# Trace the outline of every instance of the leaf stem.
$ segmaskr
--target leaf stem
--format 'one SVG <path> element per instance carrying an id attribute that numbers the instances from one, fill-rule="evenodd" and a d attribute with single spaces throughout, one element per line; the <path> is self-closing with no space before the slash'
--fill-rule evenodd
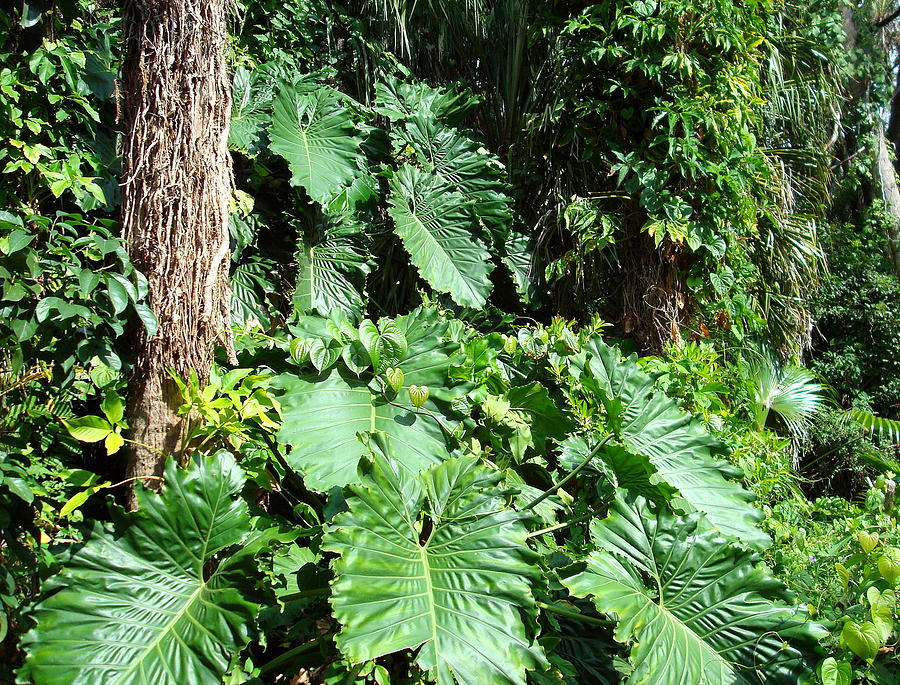
<path id="1" fill-rule="evenodd" d="M 534 500 L 524 507 L 525 511 L 532 509 L 549 496 L 579 474 L 591 461 L 599 452 L 602 447 L 614 436 L 611 432 L 596 446 L 592 449 L 581 463 L 573 470 L 559 481 L 555 483 Z"/>
<path id="2" fill-rule="evenodd" d="M 165 479 L 161 476 L 149 475 L 144 476 L 138 476 L 127 478 L 116 483 L 104 486 L 107 490 L 133 481 L 146 479 L 163 481 Z"/>
<path id="3" fill-rule="evenodd" d="M 323 596 L 327 594 L 330 588 L 328 586 L 323 588 L 318 588 L 306 590 L 302 590 L 297 592 L 284 595 L 278 598 L 280 602 L 286 602 L 311 597 Z"/>
<path id="4" fill-rule="evenodd" d="M 587 616 L 577 611 L 560 608 L 560 607 L 542 602 L 536 602 L 537 606 L 547 612 L 599 626 L 610 627 L 614 622 L 598 618 Z"/>
<path id="5" fill-rule="evenodd" d="M 531 532 L 526 535 L 526 540 L 544 534 L 556 531 L 592 518 L 595 514 L 595 512 L 590 512 L 577 518 L 542 529 Z"/>
<path id="6" fill-rule="evenodd" d="M 260 667 L 260 676 L 269 673 L 291 662 L 294 658 L 315 650 L 326 640 L 331 638 L 331 634 L 326 634 L 320 636 L 311 642 L 305 643 L 289 650 L 276 657 Z"/>
<path id="7" fill-rule="evenodd" d="M 147 449 L 155 453 L 159 456 L 168 457 L 169 455 L 154 447 L 150 445 L 123 437 L 123 442 L 131 444 Z"/>

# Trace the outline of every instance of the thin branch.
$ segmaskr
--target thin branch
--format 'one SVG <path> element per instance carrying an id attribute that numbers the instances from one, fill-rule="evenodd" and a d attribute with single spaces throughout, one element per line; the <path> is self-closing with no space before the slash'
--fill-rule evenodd
<path id="1" fill-rule="evenodd" d="M 890 23 L 900 15 L 900 8 L 898 8 L 889 15 L 875 23 L 874 27 L 878 29 L 885 27 L 886 25 Z"/>

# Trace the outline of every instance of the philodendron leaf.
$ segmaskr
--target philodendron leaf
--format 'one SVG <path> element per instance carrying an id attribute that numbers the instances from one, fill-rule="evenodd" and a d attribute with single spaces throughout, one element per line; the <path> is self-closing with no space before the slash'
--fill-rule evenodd
<path id="1" fill-rule="evenodd" d="M 19 676 L 37 685 L 176 685 L 219 682 L 234 655 L 246 645 L 258 606 L 247 595 L 258 575 L 251 554 L 229 551 L 251 535 L 247 505 L 238 497 L 245 480 L 231 455 L 222 454 L 194 461 L 186 471 L 170 460 L 165 470 L 166 483 L 161 494 L 138 490 L 139 511 L 127 515 L 130 525 L 112 535 L 98 523 L 84 546 L 74 552 L 65 564 L 63 572 L 45 585 L 46 590 L 59 589 L 33 609 L 36 626 L 24 636 L 22 644 L 28 656 Z"/>
<path id="2" fill-rule="evenodd" d="M 765 548 L 772 541 L 756 526 L 762 514 L 752 506 L 753 496 L 737 483 L 728 479 L 740 476 L 740 471 L 713 456 L 721 447 L 700 422 L 679 409 L 674 401 L 663 393 L 656 391 L 653 378 L 641 370 L 632 357 L 622 359 L 618 349 L 594 339 L 587 344 L 583 353 L 573 358 L 572 365 L 580 370 L 585 387 L 620 408 L 619 431 L 621 439 L 628 451 L 639 458 L 648 460 L 655 472 L 646 486 L 667 486 L 677 491 L 678 505 L 689 511 L 700 510 L 723 533 L 734 536 L 750 548 Z"/>
<path id="3" fill-rule="evenodd" d="M 460 361 L 459 344 L 442 341 L 448 326 L 433 314 L 421 310 L 396 320 L 396 325 L 407 341 L 408 349 L 396 365 L 403 373 L 405 382 L 435 389 L 420 413 L 400 403 L 402 399 L 392 402 L 384 394 L 380 377 L 370 381 L 356 377 L 354 372 L 340 368 L 333 369 L 325 376 L 283 374 L 273 379 L 273 386 L 283 389 L 282 404 L 283 424 L 277 439 L 292 448 L 286 459 L 289 464 L 303 474 L 307 487 L 322 491 L 356 481 L 358 461 L 367 451 L 356 434 L 382 430 L 392 437 L 400 465 L 415 472 L 437 463 L 448 455 L 442 421 L 446 423 L 450 415 L 448 405 L 455 391 L 448 387 L 448 371 L 451 365 Z M 467 386 L 458 386 L 457 394 L 465 394 Z"/>
<path id="4" fill-rule="evenodd" d="M 338 310 L 355 313 L 361 310 L 364 304 L 363 289 L 366 274 L 370 271 L 369 256 L 364 243 L 364 232 L 361 225 L 345 217 L 331 217 L 325 216 L 303 239 L 296 252 L 297 268 L 297 278 L 295 291 L 292 300 L 295 309 L 300 312 L 318 312 L 325 315 Z"/>
<path id="5" fill-rule="evenodd" d="M 292 173 L 291 184 L 304 187 L 311 198 L 325 205 L 344 188 L 352 183 L 357 172 L 357 159 L 361 142 L 353 116 L 336 92 L 325 86 L 310 89 L 309 84 L 283 84 L 274 102 L 273 120 L 269 132 L 271 151 L 285 158 Z"/>
<path id="6" fill-rule="evenodd" d="M 826 633 L 820 625 L 805 621 L 800 609 L 787 605 L 789 597 L 783 585 L 766 573 L 755 554 L 734 546 L 698 513 L 679 517 L 663 510 L 654 513 L 642 497 L 628 501 L 619 496 L 608 519 L 591 524 L 592 537 L 597 549 L 588 558 L 585 572 L 563 581 L 576 597 L 590 596 L 599 611 L 617 618 L 616 640 L 631 645 L 632 672 L 627 684 L 683 685 L 690 682 L 729 685 L 796 683 L 799 676 L 807 672 L 807 657 L 817 650 L 816 640 Z"/>
<path id="7" fill-rule="evenodd" d="M 493 268 L 489 254 L 480 237 L 477 222 L 466 199 L 445 182 L 427 171 L 410 165 L 405 165 L 396 171 L 391 179 L 388 212 L 395 222 L 395 231 L 423 279 L 435 290 L 449 294 L 458 305 L 482 308 L 492 288 L 488 276 Z"/>
<path id="8" fill-rule="evenodd" d="M 512 220 L 511 200 L 505 193 L 507 188 L 504 182 L 505 170 L 497 157 L 466 136 L 454 129 L 442 125 L 432 117 L 422 113 L 412 118 L 397 134 L 401 141 L 409 145 L 415 150 L 417 159 L 425 166 L 432 169 L 456 191 L 472 202 L 475 213 L 497 242 L 505 242 Z"/>
<path id="9" fill-rule="evenodd" d="M 531 586 L 540 573 L 526 542 L 526 531 L 517 512 L 505 506 L 495 487 L 500 475 L 478 465 L 475 458 L 453 458 L 416 476 L 398 465 L 385 441 L 376 438 L 370 470 L 362 485 L 350 486 L 349 510 L 336 516 L 326 533 L 322 549 L 341 555 L 333 564 L 335 577 L 331 602 L 342 629 L 336 639 L 339 648 L 355 664 L 401 650 L 418 648 L 416 663 L 440 685 L 465 684 L 504 685 L 525 683 L 525 671 L 547 666 L 542 651 L 524 625 L 523 616 L 536 612 Z"/>

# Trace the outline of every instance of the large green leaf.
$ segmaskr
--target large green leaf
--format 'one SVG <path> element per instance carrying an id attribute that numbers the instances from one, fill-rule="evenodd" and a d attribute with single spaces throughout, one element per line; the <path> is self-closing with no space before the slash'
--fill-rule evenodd
<path id="1" fill-rule="evenodd" d="M 867 432 L 874 434 L 893 443 L 900 443 L 900 420 L 890 419 L 878 416 L 870 412 L 859 410 L 850 410 L 843 415 L 843 421 L 851 421 L 857 424 Z"/>
<path id="2" fill-rule="evenodd" d="M 275 100 L 273 118 L 269 131 L 271 151 L 285 158 L 292 173 L 291 184 L 303 186 L 312 199 L 325 205 L 347 186 L 351 185 L 357 173 L 357 159 L 361 142 L 352 114 L 337 93 L 324 86 L 312 90 L 292 84 L 283 84 Z"/>
<path id="3" fill-rule="evenodd" d="M 441 292 L 449 293 L 459 305 L 482 308 L 492 287 L 487 275 L 494 269 L 489 255 L 478 234 L 478 225 L 464 197 L 432 173 L 410 165 L 404 165 L 395 172 L 390 182 L 389 213 L 395 223 L 395 229 L 416 268 L 432 288 Z"/>
<path id="4" fill-rule="evenodd" d="M 449 402 L 455 394 L 465 394 L 465 387 L 448 388 L 448 368 L 461 358 L 458 344 L 443 341 L 447 326 L 432 313 L 420 310 L 406 317 L 398 317 L 396 324 L 405 337 L 408 346 L 405 355 L 396 365 L 404 372 L 404 384 L 430 387 L 430 397 L 423 407 L 424 412 L 415 412 L 401 394 L 389 403 L 378 380 L 361 379 L 339 366 L 324 376 L 303 376 L 284 374 L 273 379 L 273 386 L 283 388 L 282 406 L 283 424 L 277 439 L 292 448 L 287 458 L 291 466 L 303 474 L 308 487 L 322 491 L 356 481 L 358 461 L 367 450 L 357 438 L 358 433 L 383 431 L 392 437 L 400 465 L 414 473 L 446 458 L 445 430 L 438 421 L 449 427 Z"/>
<path id="5" fill-rule="evenodd" d="M 504 170 L 498 158 L 455 129 L 442 126 L 432 117 L 421 115 L 411 119 L 399 135 L 402 141 L 412 146 L 420 162 L 432 169 L 455 190 L 472 202 L 475 213 L 491 233 L 495 241 L 502 244 L 508 234 L 512 219 L 511 199 L 505 194 Z"/>
<path id="6" fill-rule="evenodd" d="M 317 225 L 310 236 L 305 237 L 296 254 L 298 270 L 297 281 L 293 301 L 295 308 L 300 312 L 316 311 L 324 315 L 335 310 L 342 309 L 349 312 L 359 312 L 363 305 L 363 288 L 366 274 L 370 272 L 369 255 L 361 244 L 363 233 L 360 225 L 348 220 L 332 220 L 327 218 L 321 224 Z"/>
<path id="7" fill-rule="evenodd" d="M 416 662 L 441 685 L 480 683 L 486 685 L 525 684 L 525 671 L 546 666 L 541 649 L 525 630 L 522 616 L 536 611 L 530 585 L 540 574 L 533 554 L 528 548 L 520 514 L 506 507 L 494 488 L 500 475 L 478 466 L 475 458 L 453 458 L 415 477 L 387 455 L 387 444 L 380 440 L 370 470 L 362 485 L 351 487 L 352 495 L 347 498 L 349 511 L 338 515 L 327 531 L 322 549 L 342 555 L 332 564 L 336 576 L 331 600 L 336 619 L 343 625 L 336 642 L 344 654 L 357 663 L 401 650 L 419 648 Z"/>
<path id="8" fill-rule="evenodd" d="M 128 515 L 129 525 L 112 536 L 97 523 L 86 544 L 71 555 L 60 575 L 47 583 L 46 590 L 60 590 L 39 604 L 32 613 L 37 625 L 22 639 L 28 658 L 20 674 L 36 684 L 174 685 L 219 682 L 233 656 L 245 646 L 258 607 L 245 594 L 257 575 L 251 554 L 228 551 L 246 540 L 251 532 L 247 507 L 238 495 L 245 481 L 232 456 L 224 454 L 194 461 L 186 471 L 170 460 L 165 471 L 166 483 L 160 495 L 138 490 L 139 512 Z"/>
<path id="9" fill-rule="evenodd" d="M 401 121 L 425 113 L 445 123 L 453 125 L 465 118 L 468 114 L 479 102 L 479 98 L 469 91 L 452 92 L 442 89 L 434 89 L 423 83 L 408 83 L 389 76 L 375 85 L 375 111 L 393 121 Z"/>
<path id="10" fill-rule="evenodd" d="M 538 293 L 535 283 L 538 277 L 538 270 L 534 264 L 534 237 L 513 230 L 500 247 L 501 257 L 523 302 L 528 303 L 532 302 Z"/>
<path id="11" fill-rule="evenodd" d="M 261 146 L 265 126 L 270 122 L 272 103 L 274 98 L 276 73 L 270 68 L 262 67 L 252 72 L 243 66 L 239 66 L 234 73 L 232 87 L 232 110 L 229 131 L 229 147 L 251 155 L 256 154 Z"/>
<path id="12" fill-rule="evenodd" d="M 788 606 L 789 595 L 782 584 L 767 574 L 755 553 L 733 546 L 698 513 L 678 517 L 664 510 L 653 512 L 641 497 L 628 501 L 618 499 L 609 518 L 592 523 L 591 533 L 598 550 L 588 557 L 586 571 L 564 581 L 575 596 L 591 596 L 598 610 L 617 618 L 616 640 L 632 645 L 631 658 L 634 669 L 627 684 L 677 685 L 706 683 L 710 685 L 795 684 L 808 669 L 808 661 L 817 650 L 816 641 L 827 632 L 819 625 L 804 619 L 805 609 Z"/>
<path id="13" fill-rule="evenodd" d="M 771 541 L 756 525 L 762 514 L 752 506 L 753 496 L 736 483 L 726 479 L 740 477 L 740 471 L 713 456 L 722 446 L 709 435 L 702 423 L 679 409 L 675 402 L 663 393 L 655 390 L 653 378 L 639 369 L 633 358 L 622 359 L 617 349 L 593 338 L 573 364 L 590 373 L 581 379 L 588 389 L 600 395 L 619 414 L 619 432 L 628 452 L 648 458 L 659 479 L 677 490 L 681 499 L 677 504 L 689 510 L 701 510 L 721 532 L 735 536 L 748 546 L 759 548 L 767 546 Z"/>

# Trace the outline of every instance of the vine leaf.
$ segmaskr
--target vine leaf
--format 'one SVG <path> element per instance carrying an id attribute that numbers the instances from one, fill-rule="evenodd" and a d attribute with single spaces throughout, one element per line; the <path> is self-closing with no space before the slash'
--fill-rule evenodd
<path id="1" fill-rule="evenodd" d="M 389 213 L 395 223 L 395 229 L 418 272 L 434 290 L 450 294 L 457 305 L 482 308 L 492 288 L 488 276 L 493 268 L 489 254 L 478 235 L 478 225 L 465 198 L 432 173 L 407 164 L 396 171 L 390 180 Z"/>
<path id="2" fill-rule="evenodd" d="M 346 187 L 351 185 L 358 172 L 357 159 L 361 142 L 356 125 L 349 110 L 336 92 L 320 86 L 310 89 L 309 84 L 290 84 L 284 83 L 275 99 L 272 124 L 269 129 L 270 150 L 287 161 L 292 174 L 291 183 L 304 187 L 312 199 L 325 205 Z"/>
<path id="3" fill-rule="evenodd" d="M 364 319 L 359 326 L 359 338 L 368 353 L 376 373 L 380 373 L 399 362 L 407 352 L 408 346 L 405 336 L 400 330 L 395 322 L 386 319 L 381 325 L 381 331 L 370 319 Z"/>
<path id="4" fill-rule="evenodd" d="M 38 685 L 91 685 L 102 682 L 112 685 L 179 685 L 185 682 L 219 682 L 233 657 L 245 646 L 259 605 L 247 598 L 258 573 L 248 548 L 232 553 L 228 550 L 247 541 L 251 530 L 247 505 L 238 497 L 245 480 L 233 457 L 225 453 L 196 461 L 185 471 L 169 459 L 165 474 L 166 483 L 161 494 L 138 490 L 139 511 L 127 515 L 127 527 L 119 526 L 114 537 L 97 522 L 87 543 L 69 557 L 61 574 L 45 584 L 45 589 L 58 591 L 37 605 L 32 613 L 37 625 L 22 639 L 28 658 L 19 675 Z"/>
<path id="5" fill-rule="evenodd" d="M 680 685 L 684 683 L 714 683 L 718 685 L 747 685 L 758 683 L 796 683 L 801 675 L 808 673 L 808 662 L 818 650 L 817 640 L 827 633 L 821 625 L 804 620 L 801 609 L 787 605 L 789 595 L 782 584 L 767 574 L 755 553 L 734 546 L 698 513 L 678 517 L 662 509 L 654 512 L 643 498 L 625 499 L 619 496 L 608 519 L 591 523 L 591 534 L 597 550 L 588 557 L 586 571 L 563 581 L 576 597 L 590 596 L 599 611 L 617 617 L 616 640 L 631 644 L 632 673 L 628 685 L 653 682 L 659 685 Z"/>
<path id="6" fill-rule="evenodd" d="M 399 466 L 383 436 L 374 436 L 373 460 L 363 484 L 351 487 L 347 511 L 338 515 L 327 531 L 322 549 L 341 555 L 332 565 L 336 577 L 331 601 L 336 619 L 343 625 L 335 641 L 345 656 L 358 663 L 401 650 L 418 648 L 416 663 L 440 685 L 479 683 L 487 685 L 525 684 L 525 671 L 547 667 L 541 648 L 527 635 L 522 614 L 533 614 L 536 609 L 530 586 L 540 574 L 533 553 L 528 549 L 520 514 L 506 507 L 494 488 L 501 475 L 478 466 L 476 458 L 453 458 L 416 476 Z"/>

